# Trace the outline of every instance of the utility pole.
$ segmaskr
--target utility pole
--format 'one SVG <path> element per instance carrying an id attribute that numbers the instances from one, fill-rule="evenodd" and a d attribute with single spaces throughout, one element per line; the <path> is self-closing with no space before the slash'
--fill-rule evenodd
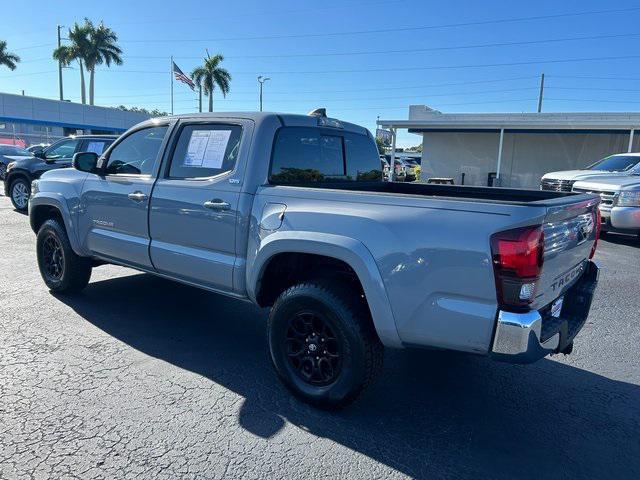
<path id="1" fill-rule="evenodd" d="M 59 92 L 59 100 L 62 101 L 64 100 L 63 90 L 62 69 L 62 64 L 60 60 L 58 63 L 58 70 Z M 61 31 L 62 25 L 57 25 L 57 43 L 58 49 L 61 45 Z"/>
<path id="2" fill-rule="evenodd" d="M 265 77 L 261 75 L 257 77 L 257 79 L 259 83 L 259 111 L 263 111 L 263 85 L 266 81 L 270 80 L 270 77 Z"/>
<path id="3" fill-rule="evenodd" d="M 545 76 L 543 72 L 541 75 L 540 90 L 539 95 L 537 112 L 541 114 L 542 108 L 544 90 L 544 82 Z"/>

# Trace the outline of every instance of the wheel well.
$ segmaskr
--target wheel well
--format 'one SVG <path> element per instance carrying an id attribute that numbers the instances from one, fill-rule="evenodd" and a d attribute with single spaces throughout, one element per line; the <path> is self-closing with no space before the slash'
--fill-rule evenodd
<path id="1" fill-rule="evenodd" d="M 55 207 L 47 205 L 41 205 L 32 209 L 30 216 L 30 222 L 32 230 L 37 233 L 42 225 L 49 219 L 54 219 L 58 220 L 61 226 L 66 229 L 63 217 L 59 209 Z"/>
<path id="2" fill-rule="evenodd" d="M 366 300 L 361 282 L 353 269 L 345 262 L 336 258 L 313 254 L 291 252 L 278 254 L 271 258 L 265 268 L 259 281 L 256 293 L 257 303 L 262 307 L 271 306 L 282 292 L 291 286 L 306 280 L 325 278 L 338 278 L 349 283 Z"/>

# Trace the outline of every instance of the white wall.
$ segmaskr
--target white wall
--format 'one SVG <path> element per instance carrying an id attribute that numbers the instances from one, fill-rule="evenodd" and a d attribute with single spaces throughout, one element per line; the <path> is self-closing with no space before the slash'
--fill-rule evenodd
<path id="1" fill-rule="evenodd" d="M 540 177 L 546 172 L 582 168 L 609 154 L 627 152 L 629 137 L 629 133 L 583 133 L 559 132 L 505 132 L 501 168 L 501 185 L 506 187 L 529 188 L 538 188 Z M 430 177 L 453 177 L 456 184 L 460 184 L 462 171 L 465 175 L 465 185 L 487 185 L 487 173 L 496 171 L 499 137 L 499 132 L 425 132 L 423 136 L 422 181 L 426 181 Z M 634 149 L 640 148 L 640 139 L 636 138 L 634 142 Z"/>

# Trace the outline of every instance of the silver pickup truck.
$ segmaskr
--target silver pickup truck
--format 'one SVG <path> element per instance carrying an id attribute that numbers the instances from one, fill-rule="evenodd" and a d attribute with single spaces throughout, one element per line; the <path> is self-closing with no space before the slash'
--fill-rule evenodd
<path id="1" fill-rule="evenodd" d="M 73 168 L 47 172 L 34 184 L 29 205 L 30 225 L 37 234 L 37 259 L 44 283 L 55 293 L 77 292 L 88 284 L 92 268 L 103 263 L 118 264 L 271 308 L 268 324 L 268 339 L 272 362 L 280 378 L 294 394 L 315 405 L 326 408 L 344 406 L 355 399 L 381 370 L 384 348 L 425 347 L 469 352 L 512 362 L 532 362 L 552 353 L 569 353 L 587 317 L 598 276 L 598 267 L 592 262 L 599 230 L 598 196 L 584 194 L 383 182 L 375 142 L 367 129 L 320 115 L 311 116 L 267 113 L 222 113 L 161 118 L 141 123 L 122 135 L 103 155 L 77 153 Z"/>

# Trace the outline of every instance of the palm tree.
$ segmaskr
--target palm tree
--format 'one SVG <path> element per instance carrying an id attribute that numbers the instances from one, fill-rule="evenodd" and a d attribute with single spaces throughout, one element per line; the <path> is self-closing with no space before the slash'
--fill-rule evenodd
<path id="1" fill-rule="evenodd" d="M 7 45 L 7 41 L 0 41 L 0 65 L 3 65 L 7 67 L 11 70 L 14 71 L 17 65 L 20 61 L 20 57 L 6 50 Z"/>
<path id="2" fill-rule="evenodd" d="M 81 100 L 82 104 L 86 104 L 86 95 L 83 64 L 88 56 L 89 50 L 89 36 L 92 25 L 87 24 L 87 20 L 85 20 L 85 24 L 81 25 L 76 22 L 73 28 L 69 29 L 68 36 L 70 44 L 61 46 L 55 49 L 53 53 L 53 58 L 67 67 L 72 61 L 77 61 L 79 65 L 81 86 Z"/>
<path id="3" fill-rule="evenodd" d="M 229 93 L 231 76 L 227 70 L 219 66 L 224 59 L 223 55 L 219 54 L 212 57 L 207 54 L 207 58 L 204 59 L 204 64 L 194 69 L 191 74 L 194 82 L 198 87 L 202 88 L 204 92 L 209 98 L 209 112 L 213 112 L 213 92 L 217 84 L 224 97 Z"/>
<path id="4" fill-rule="evenodd" d="M 85 23 L 89 28 L 89 41 L 87 55 L 85 58 L 85 65 L 90 75 L 89 88 L 89 104 L 94 105 L 94 87 L 95 67 L 104 63 L 109 67 L 113 63 L 120 66 L 123 62 L 121 55 L 122 51 L 117 44 L 117 35 L 113 30 L 105 26 L 102 22 L 96 28 L 89 19 L 85 19 Z"/>

